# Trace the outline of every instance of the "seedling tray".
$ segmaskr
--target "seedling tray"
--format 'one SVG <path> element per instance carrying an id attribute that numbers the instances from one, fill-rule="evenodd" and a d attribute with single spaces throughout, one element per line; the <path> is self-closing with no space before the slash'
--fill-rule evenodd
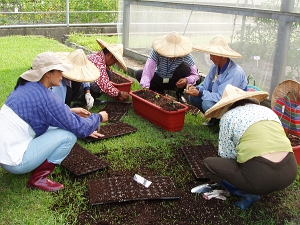
<path id="1" fill-rule="evenodd" d="M 202 163 L 205 158 L 210 157 L 215 157 L 219 155 L 215 146 L 211 144 L 205 144 L 207 145 L 187 146 L 182 146 L 181 148 L 193 172 L 197 180 L 198 179 L 203 180 L 207 180 L 207 179 L 204 175 L 202 168 Z"/>
<path id="2" fill-rule="evenodd" d="M 144 177 L 153 183 L 147 188 L 141 184 L 137 183 L 132 177 L 117 177 L 101 179 L 92 180 L 88 180 L 89 202 L 92 205 L 103 204 L 110 203 L 143 200 L 166 199 L 176 199 L 180 198 L 176 189 L 173 183 L 169 177 L 164 177 L 153 176 L 149 177 Z"/>
<path id="3" fill-rule="evenodd" d="M 109 119 L 107 120 L 110 122 L 119 122 L 122 117 L 127 113 L 129 109 L 132 105 L 132 103 L 116 102 L 109 102 L 100 110 L 102 111 L 106 111 L 108 114 Z"/>
<path id="4" fill-rule="evenodd" d="M 113 123 L 101 126 L 100 131 L 100 133 L 106 135 L 103 137 L 95 138 L 91 137 L 87 137 L 82 140 L 84 140 L 88 142 L 92 142 L 99 141 L 104 139 L 116 137 L 132 133 L 137 131 L 137 128 L 134 127 L 126 123 L 122 122 L 116 122 L 118 123 Z"/>
<path id="5" fill-rule="evenodd" d="M 99 170 L 107 168 L 110 165 L 106 161 L 93 154 L 86 149 L 81 146 L 77 143 L 76 142 L 68 156 L 62 161 L 61 165 L 73 173 L 78 176 L 82 175 Z"/>

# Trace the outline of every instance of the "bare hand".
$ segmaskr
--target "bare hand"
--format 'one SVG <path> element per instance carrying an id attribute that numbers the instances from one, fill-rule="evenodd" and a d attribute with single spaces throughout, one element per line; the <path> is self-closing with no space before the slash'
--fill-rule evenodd
<path id="1" fill-rule="evenodd" d="M 80 116 L 85 118 L 90 116 L 91 114 L 89 111 L 83 108 L 79 107 L 75 108 L 70 108 L 71 111 L 76 114 Z"/>
<path id="2" fill-rule="evenodd" d="M 122 91 L 120 91 L 119 100 L 124 101 L 128 100 L 130 95 L 126 92 Z"/>
<path id="3" fill-rule="evenodd" d="M 108 115 L 106 111 L 102 111 L 98 113 L 102 116 L 102 121 L 100 122 L 107 122 L 108 120 Z"/>
<path id="4" fill-rule="evenodd" d="M 176 87 L 179 88 L 184 88 L 187 84 L 187 78 L 182 78 L 178 80 L 176 84 Z"/>
<path id="5" fill-rule="evenodd" d="M 106 136 L 102 134 L 101 134 L 96 131 L 93 132 L 93 133 L 88 136 L 90 137 L 97 138 Z"/>
<path id="6" fill-rule="evenodd" d="M 185 93 L 192 96 L 198 96 L 199 95 L 199 91 L 194 86 L 190 84 L 188 84 L 185 90 Z"/>

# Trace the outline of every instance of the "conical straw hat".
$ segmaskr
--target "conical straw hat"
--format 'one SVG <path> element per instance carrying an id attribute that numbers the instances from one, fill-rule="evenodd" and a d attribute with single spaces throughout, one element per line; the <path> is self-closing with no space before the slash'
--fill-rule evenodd
<path id="1" fill-rule="evenodd" d="M 127 69 L 127 67 L 123 58 L 123 45 L 121 44 L 110 44 L 100 39 L 96 39 L 97 43 L 99 44 L 102 49 L 107 48 L 108 51 L 113 54 L 113 55 L 117 61 L 117 65 L 122 69 L 126 71 Z"/>
<path id="2" fill-rule="evenodd" d="M 187 55 L 193 51 L 192 47 L 193 45 L 191 41 L 186 37 L 182 36 L 175 32 L 172 32 L 172 33 L 158 37 L 153 41 L 152 45 L 153 49 L 161 55 L 169 58 L 182 57 Z"/>
<path id="3" fill-rule="evenodd" d="M 232 104 L 240 100 L 245 99 L 251 99 L 260 102 L 264 100 L 269 96 L 267 92 L 262 91 L 248 92 L 229 84 L 228 84 L 225 89 L 221 98 L 220 101 L 215 104 L 215 105 L 205 112 L 204 116 L 207 118 L 220 118 L 228 109 Z"/>
<path id="4" fill-rule="evenodd" d="M 292 80 L 288 79 L 290 80 L 286 80 L 277 85 L 273 92 L 271 102 L 271 108 L 273 109 L 278 98 L 284 98 L 288 93 L 289 92 L 293 92 L 295 95 L 296 99 L 295 99 L 298 102 L 300 102 L 300 83 L 296 81 Z M 294 100 L 294 97 L 293 96 L 289 96 L 291 100 Z"/>
<path id="5" fill-rule="evenodd" d="M 214 38 L 206 45 L 197 45 L 193 47 L 194 50 L 202 52 L 213 55 L 229 58 L 242 58 L 242 55 L 235 51 L 230 48 L 223 36 L 219 35 Z"/>
<path id="6" fill-rule="evenodd" d="M 100 75 L 100 73 L 98 69 L 93 63 L 88 60 L 83 50 L 82 49 L 78 49 L 70 53 L 68 52 L 56 52 L 56 53 L 59 57 L 62 60 L 67 61 L 72 64 L 73 68 L 69 71 L 63 73 L 63 76 L 68 79 L 73 81 L 82 82 L 92 82 L 98 79 Z"/>

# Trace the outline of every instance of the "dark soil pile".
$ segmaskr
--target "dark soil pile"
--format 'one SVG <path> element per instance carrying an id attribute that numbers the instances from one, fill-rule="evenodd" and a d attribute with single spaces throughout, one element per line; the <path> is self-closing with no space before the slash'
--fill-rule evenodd
<path id="1" fill-rule="evenodd" d="M 111 81 L 116 84 L 119 84 L 128 83 L 128 80 L 117 74 L 113 72 L 112 73 Z"/>
<path id="2" fill-rule="evenodd" d="M 177 102 L 169 98 L 167 98 L 160 94 L 149 90 L 141 90 L 139 91 L 135 91 L 134 94 L 156 105 L 167 111 L 176 111 L 184 108 L 184 106 Z"/>
<path id="3" fill-rule="evenodd" d="M 292 146 L 294 147 L 295 146 L 299 146 L 300 144 L 300 137 L 295 135 L 289 134 L 291 133 L 286 133 L 288 138 L 290 141 Z"/>

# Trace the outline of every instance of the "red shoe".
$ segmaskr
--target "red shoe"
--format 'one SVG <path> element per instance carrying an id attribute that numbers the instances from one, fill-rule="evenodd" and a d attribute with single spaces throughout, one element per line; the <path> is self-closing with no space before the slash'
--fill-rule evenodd
<path id="1" fill-rule="evenodd" d="M 34 170 L 33 171 L 27 183 L 27 187 L 31 188 L 35 188 L 40 189 L 46 191 L 56 191 L 60 190 L 64 187 L 63 185 L 59 183 L 48 179 L 47 176 L 52 173 L 56 165 L 52 163 L 51 163 L 46 160 L 38 167 Z"/>

